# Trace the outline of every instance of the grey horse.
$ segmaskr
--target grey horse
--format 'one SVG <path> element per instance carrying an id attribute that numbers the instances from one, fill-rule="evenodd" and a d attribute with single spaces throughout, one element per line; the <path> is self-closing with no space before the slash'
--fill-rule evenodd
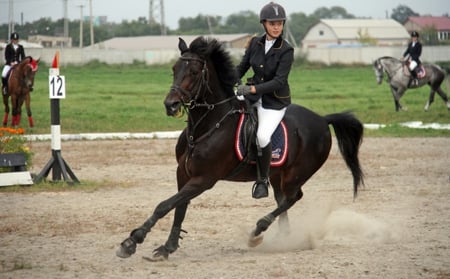
<path id="1" fill-rule="evenodd" d="M 396 111 L 405 110 L 400 103 L 400 99 L 407 89 L 421 87 L 427 83 L 431 88 L 429 98 L 423 110 L 427 111 L 434 100 L 434 96 L 436 91 L 445 103 L 449 111 L 450 109 L 450 103 L 446 94 L 442 89 L 441 85 L 447 75 L 440 67 L 434 64 L 430 64 L 424 63 L 422 64 L 425 71 L 425 76 L 424 76 L 418 80 L 418 84 L 410 84 L 410 74 L 408 69 L 404 62 L 392 57 L 386 56 L 377 59 L 373 62 L 373 66 L 378 84 L 381 84 L 386 72 L 388 82 L 394 99 Z M 448 75 L 446 79 L 450 79 Z"/>

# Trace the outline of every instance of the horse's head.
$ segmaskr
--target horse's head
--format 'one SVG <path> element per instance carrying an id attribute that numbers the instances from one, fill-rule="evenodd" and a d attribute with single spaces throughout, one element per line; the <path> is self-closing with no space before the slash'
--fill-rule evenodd
<path id="1" fill-rule="evenodd" d="M 40 60 L 40 59 L 35 60 L 31 57 L 26 57 L 20 64 L 19 68 L 20 74 L 22 78 L 22 84 L 29 89 L 32 90 L 34 85 L 34 78 L 36 73 L 38 69 L 38 64 Z"/>
<path id="2" fill-rule="evenodd" d="M 173 74 L 173 83 L 167 96 L 164 102 L 166 109 L 167 115 L 172 116 L 182 116 L 182 106 L 190 104 L 200 98 L 204 94 L 208 87 L 207 85 L 209 77 L 206 59 L 197 53 L 195 53 L 188 48 L 184 40 L 180 38 L 179 41 L 178 47 L 181 53 L 181 56 L 172 68 Z"/>
<path id="3" fill-rule="evenodd" d="M 384 68 L 379 58 L 373 62 L 373 67 L 377 81 L 378 84 L 381 84 L 383 80 L 384 76 Z"/>
<path id="4" fill-rule="evenodd" d="M 233 86 L 236 81 L 234 67 L 232 64 L 230 56 L 224 50 L 219 42 L 215 39 L 209 40 L 203 37 L 198 37 L 188 47 L 185 41 L 180 38 L 178 46 L 181 56 L 172 67 L 173 75 L 173 82 L 169 92 L 164 102 L 167 115 L 172 116 L 182 116 L 183 108 L 191 109 L 200 103 L 205 104 L 217 102 L 224 96 L 222 93 L 234 95 Z"/>

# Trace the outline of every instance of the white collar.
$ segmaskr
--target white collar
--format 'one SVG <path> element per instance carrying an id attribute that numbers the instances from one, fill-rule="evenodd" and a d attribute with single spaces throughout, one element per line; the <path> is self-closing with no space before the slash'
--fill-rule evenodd
<path id="1" fill-rule="evenodd" d="M 269 40 L 266 39 L 265 42 L 265 51 L 266 55 L 267 53 L 274 44 L 276 40 L 277 39 Z"/>

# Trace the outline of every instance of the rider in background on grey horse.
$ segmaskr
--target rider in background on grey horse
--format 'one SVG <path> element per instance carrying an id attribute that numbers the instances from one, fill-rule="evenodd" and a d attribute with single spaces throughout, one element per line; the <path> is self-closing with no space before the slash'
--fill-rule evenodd
<path id="1" fill-rule="evenodd" d="M 7 95 L 7 77 L 9 70 L 10 72 L 11 67 L 21 62 L 25 58 L 25 54 L 24 47 L 19 43 L 19 36 L 17 32 L 12 32 L 10 38 L 10 43 L 6 46 L 4 54 L 6 63 L 4 66 L 2 73 L 2 91 L 4 95 Z"/>
<path id="2" fill-rule="evenodd" d="M 422 48 L 422 44 L 418 41 L 419 36 L 418 32 L 412 30 L 411 35 L 411 40 L 408 46 L 403 55 L 404 60 L 409 62 L 409 69 L 411 73 L 410 83 L 409 81 L 408 87 L 411 85 L 416 86 L 418 85 L 418 81 L 417 77 L 421 70 L 419 66 L 421 65 L 420 56 L 421 56 Z"/>
<path id="3" fill-rule="evenodd" d="M 270 165 L 272 157 L 271 137 L 283 118 L 285 114 L 287 106 L 291 103 L 290 90 L 288 82 L 288 76 L 290 72 L 294 57 L 294 50 L 290 44 L 282 38 L 283 30 L 286 19 L 286 12 L 282 6 L 271 1 L 260 10 L 260 22 L 263 26 L 265 30 L 265 34 L 261 36 L 252 38 L 239 65 L 236 68 L 238 78 L 241 79 L 251 66 L 254 73 L 251 84 L 239 85 L 237 89 L 237 94 L 245 97 L 256 108 L 258 121 L 257 136 L 256 144 L 258 149 L 257 164 L 257 179 L 253 187 L 252 196 L 257 199 L 268 197 L 269 175 Z"/>

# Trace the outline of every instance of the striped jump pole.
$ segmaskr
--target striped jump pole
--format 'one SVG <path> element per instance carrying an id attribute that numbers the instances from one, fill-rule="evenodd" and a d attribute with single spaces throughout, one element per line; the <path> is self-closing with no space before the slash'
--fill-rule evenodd
<path id="1" fill-rule="evenodd" d="M 60 109 L 59 100 L 65 98 L 65 77 L 59 75 L 59 52 L 56 52 L 52 65 L 49 71 L 49 89 L 51 104 L 51 139 L 52 157 L 39 174 L 34 178 L 34 182 L 38 183 L 52 171 L 52 181 L 59 181 L 63 178 L 65 182 L 72 184 L 79 183 L 78 179 L 62 156 L 61 153 L 61 140 L 60 117 Z"/>

